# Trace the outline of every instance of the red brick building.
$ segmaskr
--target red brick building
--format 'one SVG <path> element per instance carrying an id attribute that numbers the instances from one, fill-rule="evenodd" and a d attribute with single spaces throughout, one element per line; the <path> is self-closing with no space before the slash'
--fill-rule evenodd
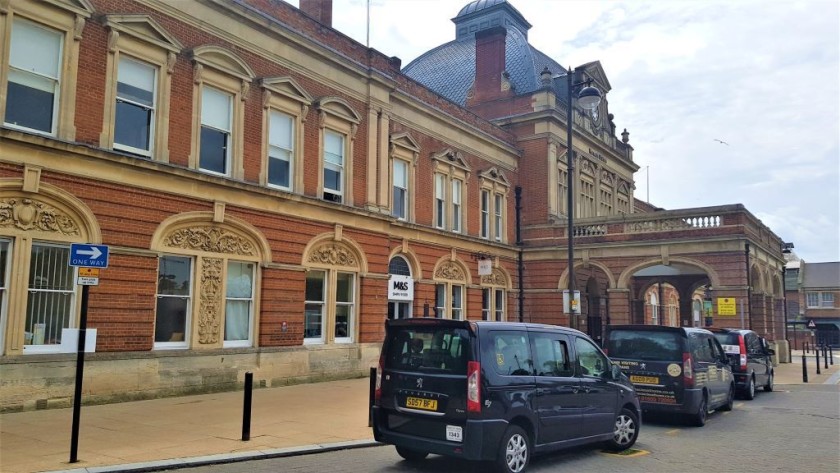
<path id="1" fill-rule="evenodd" d="M 588 113 L 574 104 L 575 287 L 581 291 L 581 314 L 572 320 L 562 309 L 562 290 L 568 287 L 567 162 L 565 69 L 527 43 L 527 21 L 506 1 L 468 3 L 455 19 L 458 38 L 451 46 L 470 61 L 467 73 L 450 77 L 462 98 L 451 96 L 421 69 L 435 67 L 432 51 L 402 70 L 400 61 L 364 47 L 331 28 L 331 0 L 301 0 L 301 10 L 277 0 L 203 0 L 189 3 L 154 0 L 12 0 L 0 3 L 0 259 L 2 292 L 2 410 L 69 403 L 74 365 L 73 329 L 79 327 L 83 293 L 70 262 L 70 244 L 107 244 L 110 262 L 89 292 L 86 323 L 96 351 L 87 356 L 86 400 L 105 401 L 235 388 L 249 370 L 261 386 L 365 374 L 377 358 L 386 318 L 427 316 L 466 319 L 521 320 L 577 326 L 597 338 L 605 323 L 648 322 L 645 294 L 665 283 L 675 324 L 693 324 L 693 301 L 710 285 L 716 326 L 747 325 L 772 339 L 783 339 L 780 239 L 741 205 L 665 211 L 633 199 L 633 151 L 626 131 L 617 137 L 608 105 L 610 84 L 598 61 L 575 68 L 576 78 L 591 80 L 605 96 L 596 112 Z M 739 300 L 741 315 L 717 310 L 720 298 Z M 527 70 L 508 63 L 525 54 L 534 66 Z"/>

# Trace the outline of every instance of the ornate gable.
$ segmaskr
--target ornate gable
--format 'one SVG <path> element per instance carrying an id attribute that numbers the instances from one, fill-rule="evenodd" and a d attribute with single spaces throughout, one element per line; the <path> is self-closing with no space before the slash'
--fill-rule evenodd
<path id="1" fill-rule="evenodd" d="M 248 82 L 254 79 L 255 75 L 252 69 L 241 59 L 231 52 L 223 48 L 217 46 L 207 45 L 193 49 L 192 54 L 192 58 L 197 64 L 215 69 Z"/>
<path id="2" fill-rule="evenodd" d="M 393 153 L 395 147 L 399 147 L 405 149 L 414 154 L 419 153 L 420 149 L 420 145 L 415 141 L 409 133 L 405 132 L 391 135 L 390 141 L 391 149 L 391 153 Z"/>
<path id="3" fill-rule="evenodd" d="M 132 36 L 146 42 L 151 43 L 175 53 L 180 52 L 183 47 L 179 41 L 173 36 L 168 33 L 160 24 L 148 15 L 107 15 L 104 19 L 105 26 L 114 31 Z"/>
<path id="4" fill-rule="evenodd" d="M 506 177 L 503 172 L 499 171 L 496 167 L 493 167 L 478 174 L 481 181 L 482 180 L 486 180 L 491 181 L 500 185 L 504 187 L 510 187 L 510 182 Z"/>
<path id="5" fill-rule="evenodd" d="M 440 163 L 453 166 L 462 170 L 468 173 L 472 171 L 460 152 L 448 148 L 440 152 L 432 154 L 431 159 Z"/>
<path id="6" fill-rule="evenodd" d="M 361 123 L 361 117 L 350 105 L 346 100 L 338 97 L 326 97 L 318 101 L 316 107 L 320 112 L 329 114 L 355 124 Z"/>
<path id="7" fill-rule="evenodd" d="M 264 78 L 260 79 L 259 84 L 266 89 L 274 93 L 301 103 L 306 106 L 310 105 L 314 100 L 311 95 L 304 90 L 292 77 L 272 77 L 270 78 Z"/>
<path id="8" fill-rule="evenodd" d="M 90 18 L 95 12 L 93 5 L 87 0 L 41 0 L 45 3 L 48 3 L 55 6 L 72 12 L 85 18 Z"/>

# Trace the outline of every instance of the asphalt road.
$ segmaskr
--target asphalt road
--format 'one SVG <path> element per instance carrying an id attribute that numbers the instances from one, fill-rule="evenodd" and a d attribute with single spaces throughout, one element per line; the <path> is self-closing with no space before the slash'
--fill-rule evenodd
<path id="1" fill-rule="evenodd" d="M 840 385 L 780 385 L 775 393 L 761 393 L 752 401 L 737 401 L 732 412 L 718 412 L 711 415 L 706 426 L 702 428 L 690 427 L 678 420 L 657 418 L 646 419 L 635 449 L 640 451 L 634 456 L 619 456 L 604 453 L 597 447 L 575 449 L 535 458 L 529 470 L 533 472 L 552 472 L 556 471 L 644 473 L 663 472 L 783 472 L 840 473 Z M 389 445 L 292 457 L 216 465 L 179 470 L 192 473 L 255 472 L 311 473 L 332 472 L 424 472 L 433 473 L 486 471 L 485 465 L 474 465 L 466 462 L 439 456 L 430 456 L 421 463 L 413 464 L 403 461 Z"/>

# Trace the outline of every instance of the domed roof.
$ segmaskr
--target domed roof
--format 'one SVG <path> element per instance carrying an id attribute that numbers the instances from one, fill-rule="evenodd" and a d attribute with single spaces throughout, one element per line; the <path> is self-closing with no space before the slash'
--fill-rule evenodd
<path id="1" fill-rule="evenodd" d="M 475 62 L 476 44 L 474 35 L 446 43 L 425 53 L 414 60 L 403 69 L 403 73 L 448 99 L 462 106 L 466 105 L 467 94 L 475 79 Z M 516 94 L 529 93 L 538 90 L 541 86 L 540 75 L 545 67 L 554 75 L 564 75 L 567 70 L 555 61 L 529 44 L 525 35 L 516 27 L 508 26 L 505 45 L 505 70 L 509 75 L 508 79 Z M 566 96 L 564 87 L 556 91 L 561 99 Z"/>
<path id="2" fill-rule="evenodd" d="M 461 9 L 456 17 L 457 18 L 482 10 L 486 9 L 501 3 L 507 3 L 507 0 L 474 0 L 465 6 Z"/>

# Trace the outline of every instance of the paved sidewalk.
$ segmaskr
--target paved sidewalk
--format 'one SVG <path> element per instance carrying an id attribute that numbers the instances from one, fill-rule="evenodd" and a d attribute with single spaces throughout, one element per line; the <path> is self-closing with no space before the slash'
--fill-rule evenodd
<path id="1" fill-rule="evenodd" d="M 48 471 L 71 471 L 81 473 L 125 471 L 149 471 L 171 465 L 215 463 L 238 458 L 255 458 L 298 454 L 308 452 L 373 445 L 372 433 L 367 424 L 369 379 L 357 379 L 253 390 L 251 441 L 241 441 L 243 395 L 242 391 L 82 407 L 78 453 L 79 463 L 69 464 L 72 417 L 72 409 L 58 409 L 13 413 L 0 415 L 0 471 L 7 473 L 24 473 Z M 817 375 L 812 352 L 808 357 L 809 384 L 840 384 L 840 354 L 835 355 L 835 364 L 824 370 L 821 359 L 821 375 Z M 779 385 L 802 383 L 801 351 L 793 351 L 794 363 L 777 365 L 775 383 Z"/>

